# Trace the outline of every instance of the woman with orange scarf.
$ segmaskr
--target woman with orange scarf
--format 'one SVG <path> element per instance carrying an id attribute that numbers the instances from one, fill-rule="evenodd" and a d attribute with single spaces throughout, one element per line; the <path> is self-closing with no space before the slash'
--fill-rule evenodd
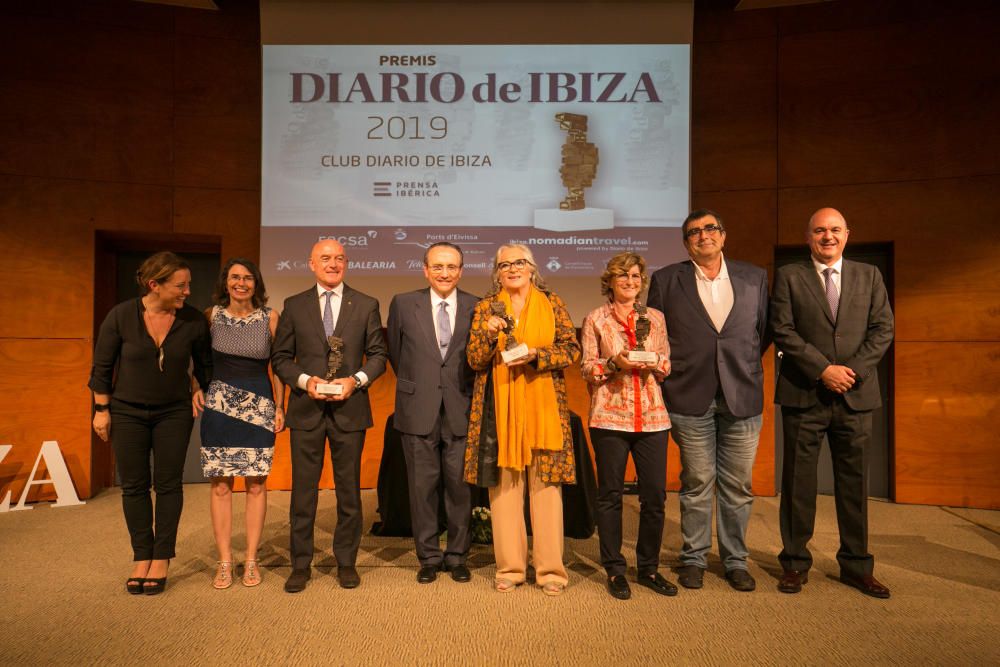
<path id="1" fill-rule="evenodd" d="M 529 488 L 536 582 L 547 595 L 560 595 L 569 581 L 563 561 L 563 527 L 561 483 L 575 483 L 575 465 L 563 369 L 575 362 L 581 354 L 574 327 L 562 299 L 546 290 L 530 250 L 522 245 L 502 245 L 495 254 L 492 291 L 476 306 L 467 352 L 470 365 L 476 372 L 466 454 L 465 477 L 469 483 L 489 488 L 497 569 L 494 588 L 508 593 L 526 581 L 528 547 L 523 505 L 524 486 Z"/>

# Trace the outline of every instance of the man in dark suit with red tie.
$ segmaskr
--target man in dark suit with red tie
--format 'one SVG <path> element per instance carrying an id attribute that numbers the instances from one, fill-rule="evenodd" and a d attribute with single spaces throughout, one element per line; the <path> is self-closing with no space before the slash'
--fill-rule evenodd
<path id="1" fill-rule="evenodd" d="M 874 558 L 868 551 L 867 498 L 867 451 L 871 435 L 872 413 L 881 403 L 876 367 L 893 340 L 894 322 L 882 276 L 876 267 L 842 258 L 849 232 L 844 216 L 833 208 L 822 208 L 812 215 L 805 235 L 812 254 L 810 261 L 780 267 L 777 272 L 771 306 L 771 321 L 774 343 L 782 354 L 775 399 L 781 406 L 784 447 L 780 520 L 783 549 L 778 558 L 784 570 L 778 588 L 784 593 L 798 593 L 807 581 L 812 558 L 807 545 L 814 531 L 817 485 L 817 464 L 822 438 L 827 437 L 833 462 L 836 510 L 841 544 L 837 554 L 841 581 L 872 597 L 889 598 L 889 589 L 873 577 Z"/>
<path id="2" fill-rule="evenodd" d="M 292 572 L 285 584 L 286 593 L 303 591 L 310 577 L 314 546 L 314 525 L 325 446 L 329 440 L 337 503 L 337 521 L 332 548 L 338 564 L 338 581 L 343 588 L 355 588 L 361 583 L 355 565 L 362 532 L 362 513 L 360 487 L 361 456 L 366 429 L 373 425 L 366 387 L 385 371 L 386 350 L 378 301 L 347 286 L 343 281 L 349 263 L 342 244 L 330 238 L 314 244 L 309 262 L 317 282 L 313 287 L 286 299 L 272 347 L 273 370 L 291 390 L 285 422 L 291 430 L 292 490 L 290 511 Z M 327 381 L 331 337 L 340 339 L 341 357 L 334 379 Z M 337 385 L 340 393 L 324 394 L 316 389 L 323 384 Z"/>
<path id="3" fill-rule="evenodd" d="M 389 356 L 397 375 L 394 428 L 401 432 L 407 471 L 412 528 L 420 567 L 416 581 L 426 584 L 433 582 L 440 570 L 448 570 L 453 580 L 464 583 L 472 578 L 465 561 L 471 544 L 470 530 L 472 487 L 464 481 L 464 459 L 474 375 L 467 362 L 466 347 L 477 298 L 457 288 L 463 268 L 463 255 L 459 246 L 443 242 L 431 245 L 424 254 L 423 270 L 430 287 L 394 296 L 390 306 L 387 325 Z M 448 545 L 443 553 L 439 541 L 438 514 L 442 481 L 447 522 Z"/>

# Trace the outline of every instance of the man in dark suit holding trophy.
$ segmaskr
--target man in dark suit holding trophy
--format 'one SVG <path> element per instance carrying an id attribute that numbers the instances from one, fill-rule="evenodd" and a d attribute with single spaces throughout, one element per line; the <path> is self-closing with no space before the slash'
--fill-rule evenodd
<path id="1" fill-rule="evenodd" d="M 338 581 L 343 588 L 356 588 L 361 582 L 355 566 L 362 530 L 360 482 L 361 456 L 366 429 L 373 425 L 366 387 L 384 372 L 387 355 L 378 301 L 349 287 L 343 282 L 348 262 L 343 246 L 334 239 L 323 239 L 314 245 L 309 262 L 318 284 L 286 299 L 272 349 L 273 370 L 292 389 L 285 420 L 291 431 L 292 483 L 290 544 L 292 572 L 285 584 L 286 593 L 303 591 L 309 579 L 314 546 L 314 525 L 325 446 L 329 439 L 336 491 L 338 517 L 332 548 L 338 563 Z"/>

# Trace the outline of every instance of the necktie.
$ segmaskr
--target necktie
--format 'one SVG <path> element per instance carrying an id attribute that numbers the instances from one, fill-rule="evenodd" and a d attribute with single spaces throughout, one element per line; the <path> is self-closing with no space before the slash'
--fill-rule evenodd
<path id="1" fill-rule="evenodd" d="M 452 335 L 451 325 L 449 316 L 447 310 L 448 303 L 445 301 L 440 301 L 437 317 L 437 329 L 441 355 L 444 359 L 448 349 Z"/>
<path id="2" fill-rule="evenodd" d="M 838 312 L 840 296 L 833 281 L 834 268 L 827 268 L 823 271 L 825 282 L 825 288 L 826 296 L 834 321 L 836 321 Z"/>
<path id="3" fill-rule="evenodd" d="M 323 319 L 324 329 L 327 337 L 333 336 L 334 327 L 331 300 L 332 296 L 336 293 L 332 291 L 327 291 L 323 293 L 326 300 L 323 315 Z"/>

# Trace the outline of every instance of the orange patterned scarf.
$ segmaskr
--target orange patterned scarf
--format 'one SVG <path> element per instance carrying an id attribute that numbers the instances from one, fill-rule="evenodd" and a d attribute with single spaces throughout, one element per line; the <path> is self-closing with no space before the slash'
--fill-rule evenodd
<path id="1" fill-rule="evenodd" d="M 501 333 L 493 368 L 493 376 L 498 444 L 498 462 L 500 467 L 521 470 L 532 463 L 532 450 L 559 450 L 563 448 L 560 414 L 553 380 L 550 372 L 538 372 L 532 363 L 509 368 L 505 365 L 499 353 L 504 347 L 507 334 Z M 515 329 L 516 339 L 535 349 L 551 346 L 555 338 L 555 315 L 551 304 L 546 295 L 532 286 Z M 504 290 L 496 298 L 505 304 L 508 314 L 512 314 L 510 297 Z"/>

